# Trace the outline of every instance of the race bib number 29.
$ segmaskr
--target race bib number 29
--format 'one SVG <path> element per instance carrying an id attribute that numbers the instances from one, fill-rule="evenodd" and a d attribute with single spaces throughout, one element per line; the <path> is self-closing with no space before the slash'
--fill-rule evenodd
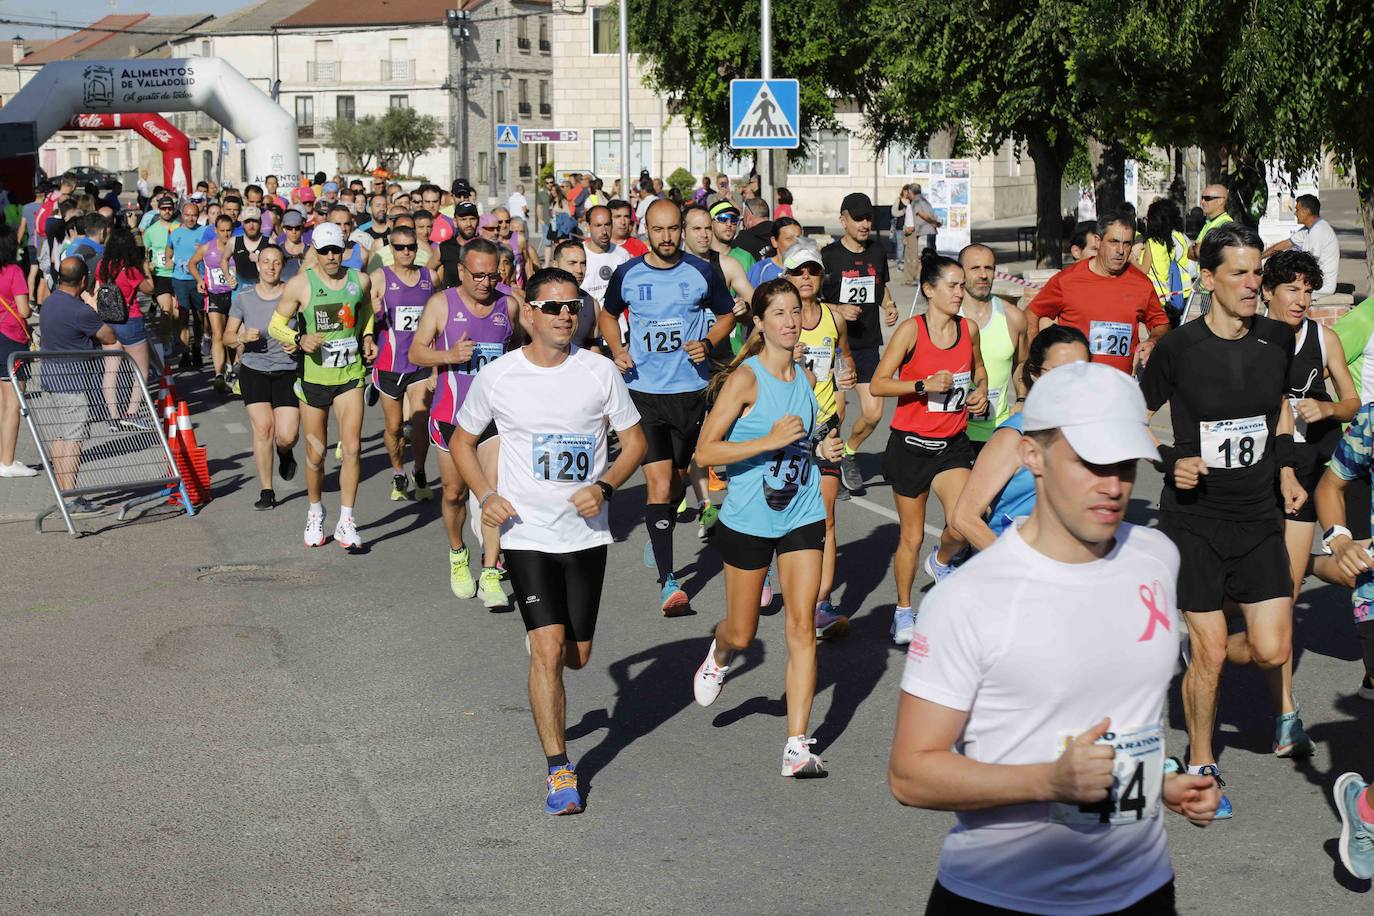
<path id="1" fill-rule="evenodd" d="M 848 305 L 854 304 L 862 305 L 876 302 L 876 277 L 870 276 L 847 277 L 841 279 L 840 295 L 841 303 Z"/>
<path id="2" fill-rule="evenodd" d="M 1157 811 L 1163 785 L 1164 739 L 1162 727 L 1157 724 L 1121 732 L 1108 732 L 1099 743 L 1111 745 L 1115 751 L 1112 786 L 1107 797 L 1100 802 L 1077 805 L 1058 803 L 1051 804 L 1050 816 L 1052 820 L 1072 826 L 1122 826 L 1144 822 L 1153 818 Z M 1066 734 L 1060 737 L 1057 751 L 1061 755 L 1075 736 Z"/>

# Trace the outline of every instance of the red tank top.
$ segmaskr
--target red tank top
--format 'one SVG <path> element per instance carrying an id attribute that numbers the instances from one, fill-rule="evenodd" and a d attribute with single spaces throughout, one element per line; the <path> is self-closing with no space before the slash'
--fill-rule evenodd
<path id="1" fill-rule="evenodd" d="M 912 351 L 899 370 L 899 379 L 913 383 L 945 369 L 954 375 L 953 386 L 946 392 L 923 395 L 912 393 L 900 397 L 891 425 L 893 429 L 918 435 L 939 438 L 953 437 L 966 429 L 968 418 L 966 403 L 972 389 L 973 352 L 964 317 L 956 318 L 956 340 L 948 350 L 937 347 L 931 339 L 926 316 L 920 316 L 917 339 Z"/>

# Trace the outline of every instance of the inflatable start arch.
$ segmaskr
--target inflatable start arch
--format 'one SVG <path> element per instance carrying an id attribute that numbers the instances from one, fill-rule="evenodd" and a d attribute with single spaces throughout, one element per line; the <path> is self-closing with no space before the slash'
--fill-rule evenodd
<path id="1" fill-rule="evenodd" d="M 282 186 L 291 187 L 298 183 L 299 160 L 295 119 L 223 59 L 216 58 L 88 61 L 77 60 L 49 63 L 0 110 L 0 124 L 32 122 L 39 146 L 78 115 L 203 111 L 245 143 L 248 174 L 245 181 L 261 184 L 267 174 L 276 174 Z"/>
<path id="2" fill-rule="evenodd" d="M 184 196 L 188 190 L 191 171 L 189 138 L 159 114 L 151 113 L 129 115 L 84 113 L 74 116 L 66 125 L 67 129 L 95 131 L 126 129 L 132 130 L 147 140 L 162 153 L 164 174 L 162 184 Z"/>

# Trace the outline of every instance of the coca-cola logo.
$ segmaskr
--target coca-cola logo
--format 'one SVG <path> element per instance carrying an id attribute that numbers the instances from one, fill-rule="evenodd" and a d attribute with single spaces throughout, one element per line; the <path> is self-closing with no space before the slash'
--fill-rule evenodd
<path id="1" fill-rule="evenodd" d="M 164 143 L 168 143 L 172 142 L 172 135 L 154 122 L 148 121 L 143 125 L 146 132 L 153 137 Z"/>
<path id="2" fill-rule="evenodd" d="M 72 119 L 71 124 L 74 127 L 89 129 L 95 129 L 105 126 L 105 120 L 104 116 L 97 114 L 78 114 Z"/>

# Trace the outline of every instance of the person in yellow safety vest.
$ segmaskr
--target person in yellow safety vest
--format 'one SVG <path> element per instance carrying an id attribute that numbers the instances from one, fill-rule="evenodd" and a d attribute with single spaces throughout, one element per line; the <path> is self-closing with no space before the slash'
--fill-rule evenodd
<path id="1" fill-rule="evenodd" d="M 1196 261 L 1201 243 L 1212 229 L 1234 221 L 1228 210 L 1229 190 L 1224 184 L 1209 184 L 1202 191 L 1200 202 L 1205 221 L 1193 243 L 1188 249 L 1188 257 Z"/>
<path id="2" fill-rule="evenodd" d="M 1162 306 L 1173 324 L 1177 325 L 1191 297 L 1195 280 L 1196 265 L 1188 256 L 1188 240 L 1182 229 L 1182 215 L 1176 203 L 1170 199 L 1162 198 L 1154 201 L 1147 210 L 1144 242 L 1135 263 L 1150 279 Z"/>

